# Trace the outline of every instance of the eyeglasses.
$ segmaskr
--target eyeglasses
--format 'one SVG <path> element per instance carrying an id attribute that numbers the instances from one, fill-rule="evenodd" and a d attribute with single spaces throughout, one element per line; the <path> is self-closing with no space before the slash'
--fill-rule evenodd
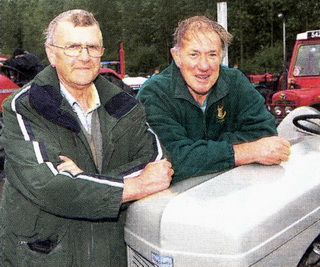
<path id="1" fill-rule="evenodd" d="M 98 58 L 102 56 L 104 52 L 104 47 L 95 45 L 89 45 L 83 46 L 78 44 L 74 44 L 65 46 L 64 47 L 51 44 L 50 46 L 51 46 L 62 49 L 64 50 L 64 54 L 67 56 L 73 57 L 77 57 L 81 54 L 82 50 L 82 49 L 86 49 L 88 53 L 91 57 Z"/>

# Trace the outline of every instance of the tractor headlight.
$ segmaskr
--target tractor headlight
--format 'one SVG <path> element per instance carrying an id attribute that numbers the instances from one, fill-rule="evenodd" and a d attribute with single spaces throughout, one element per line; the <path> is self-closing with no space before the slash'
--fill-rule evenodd
<path id="1" fill-rule="evenodd" d="M 285 115 L 287 115 L 294 109 L 290 106 L 286 106 L 288 107 L 285 107 Z"/>
<path id="2" fill-rule="evenodd" d="M 278 116 L 282 115 L 282 108 L 279 106 L 275 106 L 274 109 L 274 111 L 273 111 L 276 116 Z"/>

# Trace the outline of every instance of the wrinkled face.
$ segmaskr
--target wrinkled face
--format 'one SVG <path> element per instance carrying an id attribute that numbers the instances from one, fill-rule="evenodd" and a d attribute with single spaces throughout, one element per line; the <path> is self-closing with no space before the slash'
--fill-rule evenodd
<path id="1" fill-rule="evenodd" d="M 190 92 L 196 101 L 202 104 L 210 90 L 217 80 L 219 75 L 220 64 L 222 59 L 222 46 L 220 38 L 216 32 L 212 31 L 206 31 L 208 32 L 192 34 L 187 32 L 185 40 L 183 40 L 182 47 L 176 48 L 172 48 L 171 52 L 175 62 L 180 69 L 182 75 L 187 84 Z"/>
<path id="2" fill-rule="evenodd" d="M 65 55 L 64 50 L 60 48 L 55 47 L 48 45 L 50 46 L 46 46 L 46 50 L 50 64 L 56 68 L 60 80 L 67 88 L 71 88 L 76 90 L 85 88 L 91 85 L 93 80 L 97 77 L 100 64 L 100 58 L 89 57 L 87 49 L 83 49 L 78 57 L 72 57 Z M 57 26 L 56 32 L 54 38 L 53 45 L 63 47 L 70 45 L 79 44 L 83 46 L 90 45 L 95 45 L 102 46 L 102 37 L 100 29 L 97 25 L 82 27 L 74 27 L 72 23 L 68 22 L 60 22 Z"/>

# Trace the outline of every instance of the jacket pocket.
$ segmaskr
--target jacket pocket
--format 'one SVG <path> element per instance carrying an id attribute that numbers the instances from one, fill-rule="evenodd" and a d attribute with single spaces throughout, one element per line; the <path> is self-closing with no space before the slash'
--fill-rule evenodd
<path id="1" fill-rule="evenodd" d="M 68 239 L 67 234 L 61 238 L 56 239 L 52 238 L 41 239 L 33 238 L 28 241 L 23 237 L 18 237 L 20 241 L 18 243 L 16 258 L 16 262 L 17 266 L 26 267 L 44 267 L 42 266 L 51 267 L 55 267 L 59 266 L 64 267 L 72 266 L 72 258 L 69 253 L 68 246 Z"/>

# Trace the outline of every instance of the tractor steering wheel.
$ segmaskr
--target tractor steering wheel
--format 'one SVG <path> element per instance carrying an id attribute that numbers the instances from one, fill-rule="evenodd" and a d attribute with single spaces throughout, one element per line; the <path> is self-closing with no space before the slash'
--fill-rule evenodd
<path id="1" fill-rule="evenodd" d="M 309 120 L 316 119 L 320 119 L 320 114 L 307 114 L 305 115 L 300 115 L 295 117 L 292 122 L 293 122 L 294 125 L 299 128 L 310 133 L 320 135 L 320 124 L 317 123 Z M 315 126 L 319 129 L 311 128 L 301 124 L 301 121 L 305 121 L 308 122 L 314 126 Z"/>

